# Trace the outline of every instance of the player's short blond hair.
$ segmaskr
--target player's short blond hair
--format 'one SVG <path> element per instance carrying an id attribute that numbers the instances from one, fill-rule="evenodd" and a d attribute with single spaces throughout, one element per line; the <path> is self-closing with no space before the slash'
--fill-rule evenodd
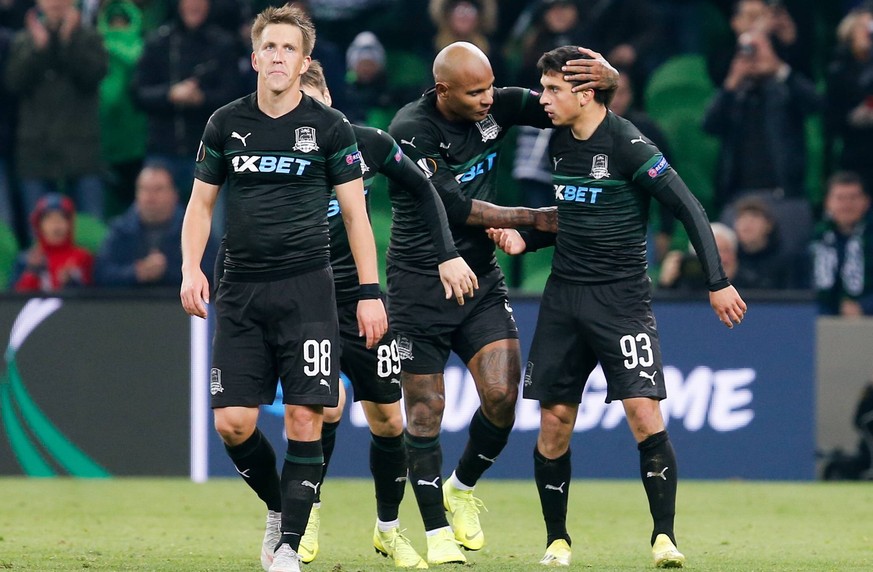
<path id="1" fill-rule="evenodd" d="M 322 65 L 318 60 L 312 60 L 308 69 L 301 77 L 301 85 L 312 87 L 323 94 L 328 92 L 328 88 Z"/>
<path id="2" fill-rule="evenodd" d="M 316 35 L 315 28 L 310 18 L 302 9 L 287 4 L 280 7 L 268 7 L 257 15 L 251 29 L 251 38 L 253 50 L 257 49 L 262 34 L 267 25 L 276 24 L 289 24 L 296 27 L 301 31 L 303 42 L 302 48 L 305 56 L 310 56 L 315 45 Z"/>

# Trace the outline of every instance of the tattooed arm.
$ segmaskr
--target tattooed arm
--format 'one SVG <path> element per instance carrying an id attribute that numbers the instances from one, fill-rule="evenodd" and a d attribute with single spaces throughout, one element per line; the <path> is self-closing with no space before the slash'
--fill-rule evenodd
<path id="1" fill-rule="evenodd" d="M 545 232 L 557 232 L 557 207 L 545 207 L 536 209 L 524 207 L 506 207 L 479 200 L 473 200 L 471 209 L 466 221 L 466 225 L 500 228 L 530 227 Z"/>

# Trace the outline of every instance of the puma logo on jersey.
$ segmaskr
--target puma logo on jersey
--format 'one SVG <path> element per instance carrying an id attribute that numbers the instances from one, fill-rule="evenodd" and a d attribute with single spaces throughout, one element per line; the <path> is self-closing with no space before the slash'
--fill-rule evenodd
<path id="1" fill-rule="evenodd" d="M 496 456 L 495 458 L 489 458 L 481 454 L 478 454 L 477 457 L 485 461 L 493 464 L 496 460 Z"/>
<path id="2" fill-rule="evenodd" d="M 645 378 L 650 380 L 653 386 L 654 384 L 655 386 L 655 376 L 657 375 L 657 371 L 656 371 L 651 374 L 648 373 L 644 371 L 639 371 L 639 377 Z"/>
<path id="3" fill-rule="evenodd" d="M 669 469 L 669 467 L 665 467 L 662 471 L 658 472 L 654 472 L 650 471 L 646 473 L 646 477 L 648 478 L 653 477 L 659 477 L 666 481 L 666 477 L 664 473 Z"/>
<path id="4" fill-rule="evenodd" d="M 447 143 L 440 142 L 439 145 L 440 148 L 443 149 L 447 150 L 451 147 L 451 143 L 445 144 Z"/>
<path id="5" fill-rule="evenodd" d="M 403 476 L 395 478 L 394 482 L 401 483 L 403 483 L 407 481 L 408 480 L 406 476 Z"/>
<path id="6" fill-rule="evenodd" d="M 247 479 L 251 476 L 248 474 L 250 470 L 250 468 L 243 471 L 241 471 L 236 467 L 234 467 L 239 475 L 243 476 L 242 477 Z"/>
<path id="7" fill-rule="evenodd" d="M 401 138 L 400 143 L 403 144 L 410 146 L 414 148 L 417 148 L 414 142 L 415 137 L 412 137 L 409 141 L 402 139 Z"/>
<path id="8" fill-rule="evenodd" d="M 251 135 L 251 133 L 247 133 L 244 137 L 235 131 L 233 131 L 230 138 L 234 138 L 240 140 L 243 144 L 245 148 L 247 146 L 246 141 L 247 137 Z"/>
<path id="9" fill-rule="evenodd" d="M 439 485 L 437 484 L 440 479 L 439 475 L 432 481 L 428 481 L 421 479 L 418 480 L 416 484 L 419 486 L 431 486 L 437 489 L 439 489 Z"/>
<path id="10" fill-rule="evenodd" d="M 329 391 L 330 389 L 330 384 L 327 380 L 322 378 L 319 382 L 319 386 L 320 385 L 327 387 Z"/>
<path id="11" fill-rule="evenodd" d="M 640 137 L 636 139 L 633 139 L 630 141 L 632 145 L 633 144 L 640 142 L 645 144 L 646 142 L 642 137 L 641 135 Z"/>
<path id="12" fill-rule="evenodd" d="M 550 484 L 546 484 L 544 487 L 545 490 L 551 490 L 559 492 L 564 495 L 564 491 L 563 488 L 566 483 L 567 482 L 562 482 L 559 486 L 555 486 Z"/>
<path id="13" fill-rule="evenodd" d="M 557 170 L 558 163 L 563 160 L 563 157 L 554 157 L 552 158 L 554 166 L 554 170 Z"/>

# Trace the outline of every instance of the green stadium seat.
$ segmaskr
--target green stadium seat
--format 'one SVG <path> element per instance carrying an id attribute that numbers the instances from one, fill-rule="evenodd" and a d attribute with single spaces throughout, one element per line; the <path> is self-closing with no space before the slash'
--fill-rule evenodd
<path id="1" fill-rule="evenodd" d="M 393 109 L 377 107 L 369 110 L 366 115 L 365 124 L 368 126 L 386 131 L 397 110 Z"/>
<path id="2" fill-rule="evenodd" d="M 683 54 L 669 58 L 654 70 L 646 86 L 646 91 L 657 92 L 668 87 L 678 85 L 690 85 L 709 86 L 712 90 L 712 85 L 707 71 L 705 58 L 698 54 Z"/>
<path id="3" fill-rule="evenodd" d="M 823 118 L 819 113 L 807 117 L 805 126 L 807 161 L 806 186 L 808 198 L 813 205 L 821 205 L 824 199 L 825 181 L 824 165 L 825 147 L 825 140 Z"/>
<path id="4" fill-rule="evenodd" d="M 545 248 L 536 252 L 523 255 L 523 278 L 521 286 L 521 290 L 526 293 L 541 294 L 545 286 L 545 284 L 551 272 L 551 266 L 554 248 Z"/>
<path id="5" fill-rule="evenodd" d="M 386 268 L 385 258 L 390 240 L 391 218 L 390 210 L 386 212 L 385 210 L 371 208 L 370 213 L 370 219 L 376 245 L 377 255 L 380 277 L 380 282 L 384 287 L 386 284 L 385 272 Z"/>
<path id="6" fill-rule="evenodd" d="M 542 268 L 532 272 L 525 269 L 524 278 L 521 289 L 524 293 L 531 294 L 542 294 L 548 278 L 551 273 L 551 268 Z"/>
<path id="7" fill-rule="evenodd" d="M 644 100 L 647 113 L 656 121 L 681 111 L 693 111 L 701 115 L 715 91 L 708 74 L 704 57 L 696 54 L 685 54 L 670 58 L 653 72 L 644 91 Z"/>
<path id="8" fill-rule="evenodd" d="M 431 84 L 432 71 L 430 63 L 415 53 L 401 50 L 389 50 L 386 54 L 386 69 L 389 70 L 388 77 L 389 86 L 411 88 Z"/>
<path id="9" fill-rule="evenodd" d="M 76 215 L 75 228 L 75 243 L 79 246 L 87 250 L 92 253 L 96 253 L 100 248 L 108 232 L 108 226 L 101 220 L 91 215 L 81 213 Z"/>
<path id="10" fill-rule="evenodd" d="M 667 158 L 688 186 L 705 208 L 711 209 L 713 204 L 714 185 L 718 154 L 720 147 L 718 140 L 702 131 L 702 116 L 696 110 L 681 110 L 656 120 L 670 143 L 672 156 Z"/>
<path id="11" fill-rule="evenodd" d="M 0 287 L 5 288 L 10 286 L 14 264 L 20 249 L 16 236 L 12 229 L 6 223 L 0 223 Z"/>

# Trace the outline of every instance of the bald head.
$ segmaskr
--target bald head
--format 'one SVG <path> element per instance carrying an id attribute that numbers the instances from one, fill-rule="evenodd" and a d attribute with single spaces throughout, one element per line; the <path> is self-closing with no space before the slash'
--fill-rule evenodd
<path id="1" fill-rule="evenodd" d="M 436 83 L 454 83 L 471 77 L 486 78 L 492 75 L 491 65 L 486 55 L 474 44 L 467 42 L 454 42 L 441 50 L 435 58 L 433 66 L 433 75 Z"/>
<path id="2" fill-rule="evenodd" d="M 493 101 L 493 91 L 494 78 L 490 63 L 486 55 L 475 45 L 465 42 L 455 42 L 441 50 L 435 58 L 433 70 L 437 100 L 435 105 L 442 115 L 451 121 L 466 121 L 477 122 L 486 118 Z"/>

